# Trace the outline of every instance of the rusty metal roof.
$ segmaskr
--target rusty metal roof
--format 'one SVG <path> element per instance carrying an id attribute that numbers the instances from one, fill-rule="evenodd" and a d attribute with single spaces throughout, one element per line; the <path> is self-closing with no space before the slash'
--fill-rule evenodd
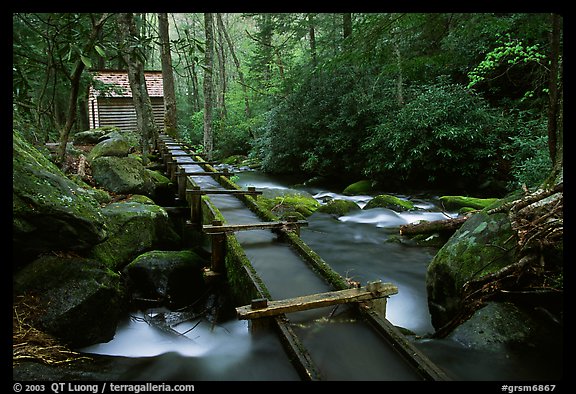
<path id="1" fill-rule="evenodd" d="M 100 70 L 96 71 L 93 71 L 93 79 L 115 87 L 112 89 L 107 89 L 106 96 L 109 97 L 132 97 L 132 93 L 130 87 L 128 79 L 127 71 L 119 70 Z M 145 76 L 147 89 L 149 97 L 163 97 L 163 88 L 162 71 L 145 71 Z M 92 87 L 91 88 L 91 94 L 98 96 L 102 94 L 102 93 Z"/>

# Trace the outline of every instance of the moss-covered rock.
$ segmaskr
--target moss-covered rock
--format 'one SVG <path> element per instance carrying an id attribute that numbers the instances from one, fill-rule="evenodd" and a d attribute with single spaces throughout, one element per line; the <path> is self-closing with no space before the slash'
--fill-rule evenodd
<path id="1" fill-rule="evenodd" d="M 29 264 L 14 275 L 14 292 L 16 296 L 25 295 L 34 297 L 38 302 L 32 325 L 58 338 L 71 347 L 82 347 L 111 340 L 114 336 L 118 322 L 126 309 L 125 294 L 119 275 L 96 260 L 76 257 L 60 257 L 53 255 L 44 255 Z"/>
<path id="2" fill-rule="evenodd" d="M 13 132 L 13 245 L 16 258 L 32 259 L 41 253 L 56 250 L 85 250 L 104 240 L 107 236 L 105 222 L 100 210 L 99 204 L 92 195 L 69 179 L 51 162 L 36 149 L 25 141 L 17 132 Z"/>
<path id="3" fill-rule="evenodd" d="M 95 145 L 91 150 L 87 157 L 88 161 L 92 162 L 94 160 L 99 157 L 110 156 L 120 157 L 124 157 L 128 156 L 131 148 L 127 141 L 122 138 L 110 138 L 102 141 Z"/>
<path id="4" fill-rule="evenodd" d="M 488 302 L 485 306 L 479 309 L 470 319 L 459 326 L 450 334 L 449 338 L 469 348 L 500 353 L 515 345 L 520 348 L 535 347 L 547 342 L 551 342 L 549 338 L 552 335 L 558 335 L 561 327 L 543 319 L 531 311 L 510 302 Z"/>
<path id="5" fill-rule="evenodd" d="M 361 208 L 353 201 L 341 199 L 334 199 L 329 201 L 325 204 L 319 207 L 316 211 L 329 214 L 339 217 L 347 214 L 355 210 L 360 210 Z"/>
<path id="6" fill-rule="evenodd" d="M 73 137 L 73 141 L 75 145 L 95 145 L 101 140 L 103 136 L 110 132 L 120 130 L 116 127 L 110 126 L 105 127 L 87 130 L 81 132 L 77 132 Z"/>
<path id="7" fill-rule="evenodd" d="M 465 196 L 441 196 L 439 199 L 443 207 L 447 210 L 451 211 L 455 211 L 463 209 L 462 213 L 468 212 L 471 210 L 478 210 L 483 209 L 495 203 L 500 199 L 496 198 L 477 198 Z"/>
<path id="8" fill-rule="evenodd" d="M 153 250 L 140 255 L 123 269 L 123 273 L 127 279 L 128 290 L 133 301 L 139 304 L 149 304 L 153 300 L 158 305 L 162 305 L 174 309 L 182 308 L 195 302 L 206 291 L 203 276 L 203 267 L 207 265 L 207 261 L 191 250 L 171 251 L 165 251 Z"/>
<path id="9" fill-rule="evenodd" d="M 354 195 L 370 194 L 370 193 L 374 192 L 374 182 L 369 180 L 362 180 L 351 184 L 344 189 L 342 193 L 349 196 Z"/>
<path id="10" fill-rule="evenodd" d="M 426 281 L 429 309 L 434 327 L 440 328 L 456 315 L 462 307 L 462 292 L 463 286 L 468 280 L 480 278 L 517 261 L 516 250 L 513 246 L 516 242 L 516 234 L 512 229 L 506 213 L 497 213 L 488 215 L 485 211 L 480 211 L 469 218 L 454 234 L 438 252 L 432 260 L 427 270 Z"/>
<path id="11" fill-rule="evenodd" d="M 105 157 L 99 157 L 93 160 L 91 164 L 93 177 L 98 185 L 112 192 L 120 194 L 144 194 L 152 197 L 156 186 L 154 179 L 150 174 L 136 158 L 130 157 L 116 157 L 109 156 Z"/>
<path id="12" fill-rule="evenodd" d="M 374 197 L 365 205 L 363 209 L 382 208 L 387 208 L 398 212 L 414 210 L 415 208 L 414 204 L 410 201 L 404 200 L 392 195 L 385 194 L 381 194 Z"/>
<path id="13" fill-rule="evenodd" d="M 295 216 L 299 219 L 308 217 L 318 209 L 321 205 L 313 196 L 306 192 L 288 189 L 276 189 L 265 191 L 257 200 L 258 204 L 264 209 L 272 212 L 279 218 L 285 218 L 289 216 Z"/>
<path id="14" fill-rule="evenodd" d="M 110 235 L 108 239 L 92 248 L 91 256 L 104 262 L 109 267 L 117 270 L 122 268 L 140 254 L 153 249 L 172 249 L 180 245 L 180 237 L 173 227 L 172 223 L 165 209 L 157 205 L 148 197 L 135 195 L 126 200 L 110 204 L 101 209 L 103 214 L 107 219 Z"/>

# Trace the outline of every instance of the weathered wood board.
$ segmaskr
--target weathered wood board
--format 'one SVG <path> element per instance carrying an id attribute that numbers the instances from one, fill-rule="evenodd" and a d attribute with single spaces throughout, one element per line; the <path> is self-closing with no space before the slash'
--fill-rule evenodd
<path id="1" fill-rule="evenodd" d="M 366 301 L 389 296 L 398 293 L 398 287 L 390 283 L 374 282 L 364 287 L 315 294 L 275 301 L 268 301 L 266 306 L 262 306 L 261 302 L 256 305 L 248 305 L 235 308 L 239 319 L 253 319 L 306 310 L 334 305 L 362 301 Z"/>
<path id="2" fill-rule="evenodd" d="M 264 229 L 278 229 L 296 227 L 303 226 L 307 226 L 308 222 L 304 220 L 300 220 L 296 221 L 262 222 L 257 223 L 247 224 L 237 224 L 215 225 L 203 225 L 203 231 L 208 234 L 223 233 L 229 233 L 233 232 L 242 231 Z"/>

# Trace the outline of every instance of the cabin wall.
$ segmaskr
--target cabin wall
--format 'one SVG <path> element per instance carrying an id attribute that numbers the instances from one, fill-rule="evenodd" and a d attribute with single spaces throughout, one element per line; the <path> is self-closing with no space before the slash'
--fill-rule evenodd
<path id="1" fill-rule="evenodd" d="M 108 126 L 115 126 L 124 131 L 137 131 L 137 119 L 133 99 L 129 97 L 99 97 L 95 100 L 91 101 L 90 105 L 95 105 L 92 109 L 97 116 L 94 117 L 94 122 L 91 115 L 90 124 L 93 128 Z M 153 109 L 154 117 L 156 126 L 160 130 L 164 130 L 164 102 L 162 97 L 150 97 Z"/>

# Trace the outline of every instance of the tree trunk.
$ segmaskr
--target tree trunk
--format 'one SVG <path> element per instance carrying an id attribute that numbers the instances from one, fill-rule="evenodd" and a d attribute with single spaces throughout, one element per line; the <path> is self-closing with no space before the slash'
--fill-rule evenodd
<path id="1" fill-rule="evenodd" d="M 204 137 L 203 139 L 204 149 L 207 155 L 207 160 L 212 160 L 213 150 L 212 110 L 212 97 L 213 89 L 212 85 L 213 63 L 213 35 L 212 22 L 213 18 L 211 13 L 204 13 L 206 45 L 205 52 L 204 79 L 203 83 L 204 97 Z"/>
<path id="2" fill-rule="evenodd" d="M 344 40 L 352 34 L 352 14 L 350 13 L 343 13 L 342 16 L 343 36 Z"/>
<path id="3" fill-rule="evenodd" d="M 173 71 L 170 45 L 168 15 L 167 13 L 158 13 L 158 24 L 161 46 L 161 56 L 163 81 L 164 103 L 165 112 L 164 119 L 164 132 L 172 137 L 176 137 L 177 129 L 177 110 Z"/>
<path id="4" fill-rule="evenodd" d="M 217 13 L 217 22 L 219 27 L 222 32 L 227 43 L 238 73 L 238 75 L 243 92 L 245 105 L 245 113 L 247 117 L 250 117 L 250 110 L 247 91 L 246 86 L 244 81 L 244 77 L 240 65 L 240 63 L 236 55 L 233 45 L 221 18 L 221 14 Z"/>
<path id="5" fill-rule="evenodd" d="M 400 226 L 400 234 L 410 236 L 420 234 L 430 234 L 438 232 L 449 233 L 455 232 L 470 216 L 460 216 L 460 217 L 443 220 L 418 222 L 416 223 L 412 223 Z"/>
<path id="6" fill-rule="evenodd" d="M 317 65 L 317 53 L 316 46 L 315 31 L 314 18 L 313 14 L 310 13 L 306 16 L 308 16 L 309 31 L 309 37 L 310 47 L 312 66 L 314 70 L 316 69 Z"/>
<path id="7" fill-rule="evenodd" d="M 66 123 L 60 134 L 60 140 L 57 157 L 57 161 L 61 164 L 64 163 L 66 150 L 70 132 L 76 120 L 77 112 L 77 102 L 81 76 L 85 66 L 82 60 L 78 59 L 75 65 L 74 70 L 70 76 L 71 88 L 68 104 L 68 114 Z M 83 51 L 83 53 L 88 53 L 92 51 L 99 33 L 110 14 L 107 13 L 102 15 L 100 19 L 93 25 L 88 42 Z"/>
<path id="8" fill-rule="evenodd" d="M 394 50 L 396 55 L 396 59 L 398 71 L 397 76 L 397 102 L 399 106 L 404 106 L 403 83 L 403 79 L 402 62 L 401 53 L 398 45 L 395 41 L 394 46 Z"/>
<path id="9" fill-rule="evenodd" d="M 222 30 L 218 27 L 218 44 L 216 53 L 217 53 L 219 68 L 219 93 L 217 99 L 217 103 L 218 115 L 220 119 L 226 118 L 226 113 L 225 96 L 227 89 L 227 85 L 225 67 L 225 63 L 226 63 Z M 219 19 L 221 14 L 217 13 L 215 18 Z"/>
<path id="10" fill-rule="evenodd" d="M 553 166 L 555 166 L 556 162 L 558 146 L 558 103 L 559 91 L 558 86 L 559 74 L 560 38 L 561 31 L 560 27 L 561 17 L 557 14 L 551 14 L 551 20 L 552 30 L 550 36 L 550 64 L 549 87 L 548 127 L 548 139 L 549 153 Z"/>
<path id="11" fill-rule="evenodd" d="M 156 138 L 156 127 L 154 119 L 152 105 L 148 94 L 145 80 L 144 67 L 140 56 L 136 52 L 138 47 L 135 43 L 130 41 L 139 40 L 139 37 L 132 13 L 118 13 L 118 25 L 122 42 L 119 44 L 124 45 L 123 57 L 128 69 L 128 77 L 132 93 L 137 119 L 137 127 L 141 134 L 141 138 L 142 160 L 144 165 L 148 165 L 148 156 L 150 148 L 150 140 Z"/>

